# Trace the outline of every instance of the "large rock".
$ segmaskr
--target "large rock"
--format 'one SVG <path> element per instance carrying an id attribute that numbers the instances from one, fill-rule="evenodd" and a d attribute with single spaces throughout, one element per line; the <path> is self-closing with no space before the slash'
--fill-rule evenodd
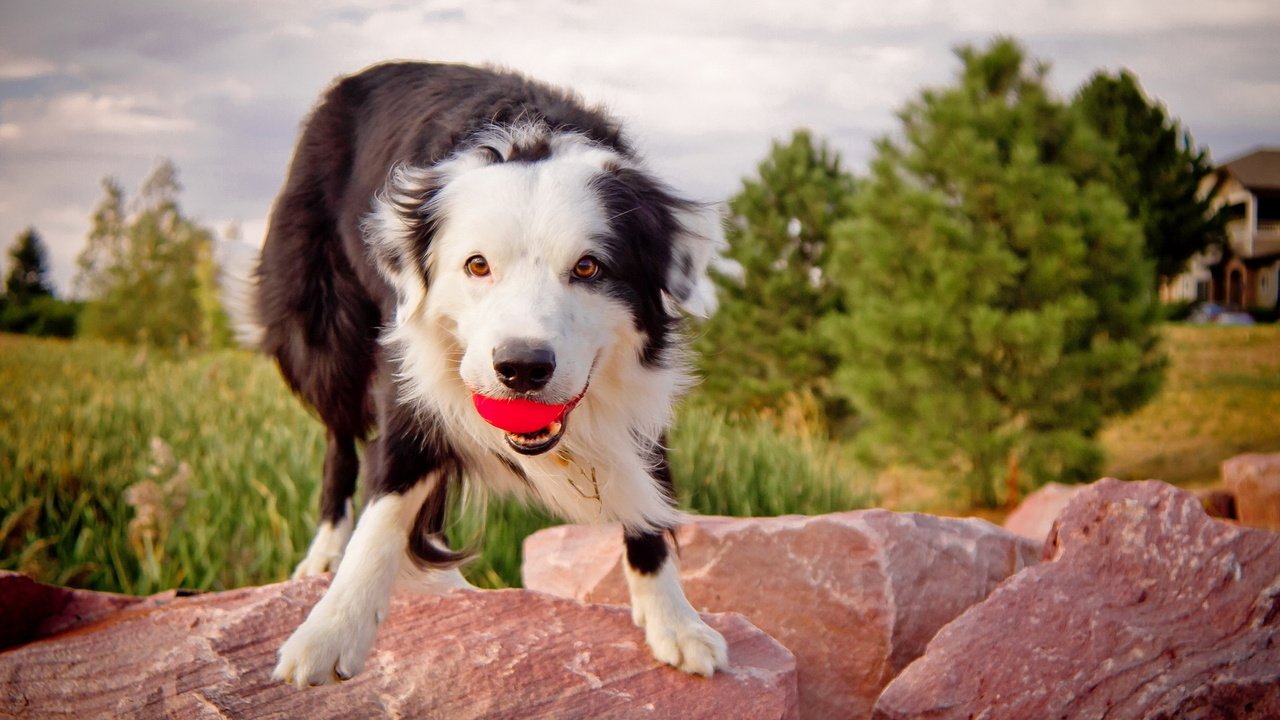
<path id="1" fill-rule="evenodd" d="M 278 647 L 320 597 L 328 580 L 313 578 L 279 584 L 183 598 L 169 594 L 145 600 L 107 596 L 105 605 L 121 605 L 111 612 L 94 593 L 77 592 L 57 611 L 28 602 L 1 605 L 0 627 L 24 626 L 23 635 L 42 637 L 0 652 L 0 716 L 78 717 L 285 718 L 419 717 L 426 718 L 534 717 L 562 718 L 645 717 L 723 717 L 727 707 L 739 718 L 789 718 L 797 714 L 794 659 L 788 651 L 738 615 L 719 615 L 706 618 L 729 642 L 731 667 L 708 681 L 655 662 L 625 608 L 589 606 L 528 591 L 463 592 L 442 597 L 396 596 L 365 671 L 344 685 L 298 690 L 270 678 Z M 65 597 L 68 593 L 12 575 L 0 576 L 0 597 Z M 72 623 L 74 630 L 58 632 L 70 604 L 97 609 Z"/>
<path id="2" fill-rule="evenodd" d="M 876 705 L 875 718 L 1280 718 L 1280 534 L 1244 529 L 1208 518 L 1193 495 L 1156 481 L 1128 483 L 1107 479 L 1080 492 L 1063 513 L 1045 546 L 1045 562 L 1017 575 L 938 633 L 924 654 L 888 686 Z"/>
<path id="3" fill-rule="evenodd" d="M 999 582 L 1036 560 L 1039 545 L 1017 538 L 986 522 L 871 510 L 819 516 L 740 519 L 700 516 L 677 532 L 682 579 L 689 599 L 699 611 L 738 611 L 796 653 L 802 716 L 816 718 L 866 718 L 883 686 L 923 650 L 931 635 L 966 608 L 986 597 Z M 616 527 L 564 526 L 543 530 L 525 540 L 524 586 L 589 602 L 620 603 L 629 600 L 623 575 L 621 531 Z"/>
<path id="4" fill-rule="evenodd" d="M 1037 542 L 1043 542 L 1048 536 L 1056 519 L 1081 487 L 1055 483 L 1049 483 L 1028 494 L 1023 500 L 1005 519 L 1003 527 L 1014 534 L 1031 539 Z"/>
<path id="5" fill-rule="evenodd" d="M 1239 521 L 1249 526 L 1280 530 L 1280 454 L 1247 454 L 1234 457 L 1223 462 L 1221 468 L 1223 484 L 1235 497 L 1235 507 Z"/>

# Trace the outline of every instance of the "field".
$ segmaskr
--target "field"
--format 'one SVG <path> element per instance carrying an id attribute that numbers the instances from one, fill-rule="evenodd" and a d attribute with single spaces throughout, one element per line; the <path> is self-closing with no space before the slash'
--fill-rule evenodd
<path id="1" fill-rule="evenodd" d="M 0 569 L 20 570 L 49 583 L 141 594 L 168 588 L 221 589 L 284 579 L 301 556 L 313 532 L 323 448 L 322 428 L 289 393 L 270 361 L 244 352 L 228 351 L 174 357 L 92 341 L 52 341 L 0 335 L 0 540 Z M 704 514 L 758 515 L 825 512 L 868 506 L 873 499 L 833 449 L 803 434 L 804 428 L 782 432 L 763 422 L 733 422 L 703 409 L 683 413 L 671 438 L 673 467 L 684 506 Z M 551 520 L 498 502 L 489 509 L 478 559 L 465 569 L 474 583 L 490 587 L 518 584 L 520 539 Z M 455 544 L 476 540 L 481 519 L 471 513 L 449 530 Z"/>
<path id="2" fill-rule="evenodd" d="M 168 588 L 221 589 L 284 579 L 304 552 L 314 527 L 323 443 L 321 427 L 288 392 L 270 361 L 238 350 L 168 357 L 129 347 L 86 341 L 52 341 L 0 335 L 0 547 L 0 569 L 17 569 L 51 583 L 140 594 Z M 1171 363 L 1165 388 L 1153 402 L 1134 415 L 1114 421 L 1101 436 L 1109 455 L 1107 474 L 1127 479 L 1158 478 L 1189 487 L 1213 483 L 1220 461 L 1240 452 L 1280 450 L 1280 327 L 1232 328 L 1169 326 L 1165 335 Z M 820 440 L 802 420 L 730 420 L 696 403 L 683 410 L 671 438 L 672 463 L 683 506 L 704 514 L 763 515 L 830 512 L 880 503 L 892 508 L 960 514 L 944 490 L 890 472 L 874 478 L 848 461 L 842 449 Z M 454 544 L 474 547 L 479 557 L 465 569 L 472 581 L 488 588 L 519 584 L 520 539 L 553 521 L 538 513 L 495 502 L 483 519 L 467 512 L 449 530 Z"/>
<path id="3" fill-rule="evenodd" d="M 1166 328 L 1165 341 L 1171 361 L 1164 389 L 1154 401 L 1131 416 L 1114 421 L 1101 436 L 1108 453 L 1107 475 L 1124 479 L 1161 479 L 1177 485 L 1196 487 L 1212 484 L 1218 479 L 1220 461 L 1244 452 L 1280 452 L 1280 326 L 1228 327 L 1172 325 Z"/>

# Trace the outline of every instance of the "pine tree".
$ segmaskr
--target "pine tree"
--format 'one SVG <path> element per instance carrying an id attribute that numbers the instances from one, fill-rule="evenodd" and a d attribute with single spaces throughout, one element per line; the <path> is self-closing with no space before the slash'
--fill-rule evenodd
<path id="1" fill-rule="evenodd" d="M 202 272 L 202 258 L 210 258 L 213 234 L 184 215 L 177 201 L 180 190 L 175 166 L 167 160 L 160 162 L 144 182 L 133 213 L 126 213 L 124 191 L 114 180 L 103 180 L 104 196 L 94 214 L 88 244 L 80 258 L 80 287 L 90 300 L 83 317 L 83 332 L 93 336 L 143 342 L 162 347 L 206 347 L 210 344 L 208 312 L 222 312 L 202 300 L 202 286 L 212 281 L 207 268 Z"/>
<path id="2" fill-rule="evenodd" d="M 10 252 L 10 270 L 5 283 L 5 292 L 8 303 L 25 303 L 36 297 L 52 296 L 53 292 L 48 282 L 47 249 L 34 228 L 27 228 L 16 240 Z"/>
<path id="3" fill-rule="evenodd" d="M 1214 192 L 1203 192 L 1202 187 L 1215 171 L 1206 148 L 1196 148 L 1192 138 L 1176 118 L 1170 118 L 1164 107 L 1149 100 L 1134 76 L 1126 70 L 1117 74 L 1097 73 L 1080 90 L 1074 103 L 1088 123 L 1104 138 L 1115 145 L 1114 183 L 1131 216 L 1142 225 L 1147 255 L 1155 260 L 1159 280 L 1169 280 L 1182 272 L 1190 258 L 1224 237 L 1225 215 L 1213 207 Z"/>
<path id="4" fill-rule="evenodd" d="M 797 130 L 787 143 L 775 142 L 768 157 L 758 167 L 757 177 L 746 179 L 740 192 L 730 202 L 732 217 L 728 233 L 731 258 L 741 264 L 742 277 L 719 277 L 721 307 L 704 328 L 698 342 L 705 390 L 722 406 L 741 410 L 771 408 L 812 397 L 828 420 L 837 421 L 847 413 L 846 405 L 831 390 L 829 381 L 837 360 L 821 336 L 814 331 L 818 319 L 838 308 L 841 298 L 827 276 L 831 226 L 848 215 L 854 179 L 842 169 L 839 156 L 807 131 Z"/>
<path id="5" fill-rule="evenodd" d="M 1164 361 L 1157 348 L 1151 264 L 1144 259 L 1141 232 L 1107 182 L 1108 147 L 1046 90 L 1047 65 L 1029 64 L 1017 42 L 998 38 L 983 52 L 968 46 L 957 51 L 963 66 L 955 86 L 924 92 L 901 112 L 902 138 L 880 141 L 868 180 L 859 185 L 854 219 L 836 228 L 832 279 L 843 290 L 847 311 L 823 326 L 842 359 L 836 382 L 867 423 L 858 440 L 881 459 L 949 470 L 958 477 L 972 504 L 995 505 L 1009 466 L 1020 466 L 1028 483 L 1095 478 L 1102 456 L 1095 439 L 1105 417 L 1137 408 L 1157 390 Z"/>

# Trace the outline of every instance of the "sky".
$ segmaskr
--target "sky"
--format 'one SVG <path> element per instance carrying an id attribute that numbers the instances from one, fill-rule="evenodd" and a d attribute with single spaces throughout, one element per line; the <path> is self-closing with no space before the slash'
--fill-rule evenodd
<path id="1" fill-rule="evenodd" d="M 1272 0 L 923 0 L 814 2 L 810 0 L 647 0 L 643 3 L 572 0 L 377 1 L 350 3 L 333 0 L 0 0 L 0 242 L 6 250 L 27 226 L 34 226 L 50 248 L 51 277 L 59 291 L 68 293 L 104 176 L 118 179 L 131 197 L 160 157 L 173 159 L 180 171 L 183 211 L 222 234 L 235 225 L 245 243 L 260 244 L 273 199 L 284 177 L 299 124 L 332 79 L 385 60 L 408 59 L 498 64 L 571 89 L 620 117 L 652 168 L 686 195 L 713 202 L 731 196 L 777 140 L 804 126 L 826 140 L 855 172 L 867 167 L 875 140 L 898 129 L 895 113 L 925 88 L 948 84 L 959 69 L 953 51 L 959 44 L 983 45 L 996 35 L 1014 36 L 1033 57 L 1051 63 L 1050 84 L 1067 98 L 1095 71 L 1129 69 L 1220 163 L 1262 146 L 1280 146 L 1280 4 Z"/>

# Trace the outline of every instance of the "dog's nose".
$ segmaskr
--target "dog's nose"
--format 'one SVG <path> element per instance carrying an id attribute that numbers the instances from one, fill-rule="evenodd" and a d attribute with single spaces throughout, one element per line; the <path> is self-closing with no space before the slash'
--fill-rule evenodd
<path id="1" fill-rule="evenodd" d="M 494 368 L 500 380 L 509 388 L 518 392 L 528 392 L 542 389 L 552 378 L 556 365 L 554 352 L 547 346 L 535 341 L 521 339 L 508 341 L 498 346 L 494 352 Z"/>

